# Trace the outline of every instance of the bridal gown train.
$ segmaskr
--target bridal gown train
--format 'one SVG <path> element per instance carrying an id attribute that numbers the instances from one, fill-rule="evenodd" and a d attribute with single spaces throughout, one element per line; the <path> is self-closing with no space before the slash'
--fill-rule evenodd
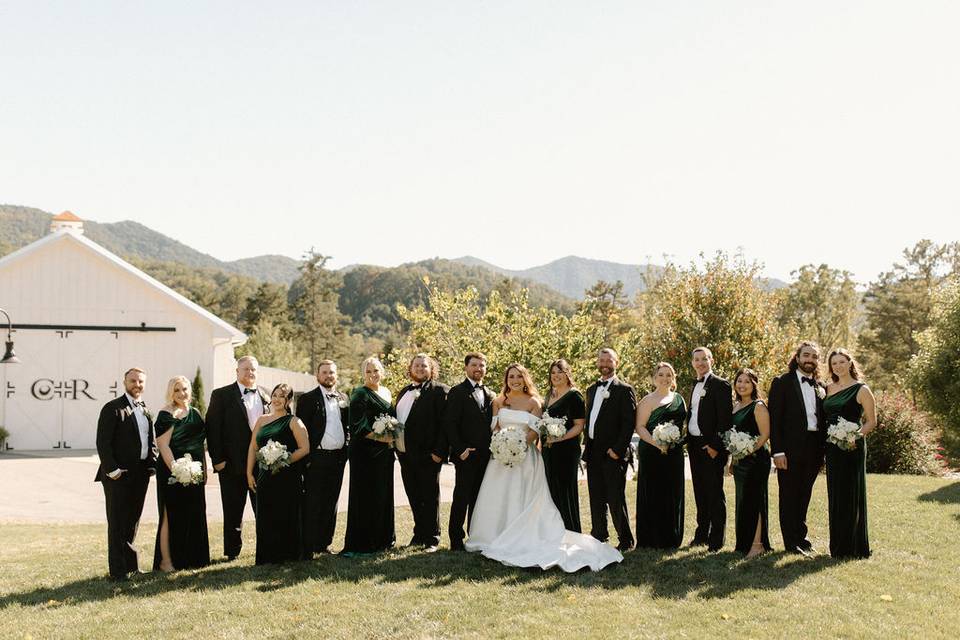
<path id="1" fill-rule="evenodd" d="M 508 467 L 491 458 L 486 469 L 470 524 L 469 537 L 465 544 L 467 551 L 479 551 L 485 556 L 510 566 L 551 568 L 556 566 L 567 572 L 574 572 L 585 567 L 598 571 L 606 566 L 623 560 L 623 556 L 614 548 L 590 536 L 566 530 L 561 516 L 550 495 L 541 455 L 535 446 L 530 446 L 522 462 L 514 467 Z M 527 412 L 501 408 L 498 418 L 501 429 L 520 429 L 533 428 L 538 418 Z"/>

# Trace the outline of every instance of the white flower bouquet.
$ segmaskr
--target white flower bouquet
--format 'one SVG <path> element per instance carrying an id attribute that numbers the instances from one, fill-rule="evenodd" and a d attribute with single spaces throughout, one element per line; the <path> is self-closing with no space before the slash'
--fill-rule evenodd
<path id="1" fill-rule="evenodd" d="M 396 418 L 387 414 L 382 414 L 372 423 L 371 428 L 372 432 L 378 436 L 392 436 L 394 441 L 394 445 L 397 450 L 401 452 L 405 451 L 403 439 L 403 424 Z"/>
<path id="2" fill-rule="evenodd" d="M 662 447 L 671 448 L 675 446 L 681 441 L 682 435 L 680 427 L 674 423 L 670 422 L 664 422 L 655 426 L 651 433 L 652 438 L 656 442 L 658 447 Z"/>
<path id="3" fill-rule="evenodd" d="M 194 461 L 189 453 L 185 453 L 182 457 L 175 460 L 170 468 L 171 474 L 168 480 L 168 484 L 173 485 L 178 483 L 184 486 L 199 484 L 203 483 L 204 473 L 203 465 L 201 461 Z"/>
<path id="4" fill-rule="evenodd" d="M 285 445 L 270 439 L 265 445 L 258 450 L 257 457 L 258 464 L 260 468 L 275 474 L 289 465 L 290 454 Z"/>
<path id="5" fill-rule="evenodd" d="M 758 438 L 749 434 L 735 430 L 734 428 L 727 431 L 723 434 L 723 440 L 727 449 L 731 454 L 732 462 L 736 463 L 754 452 Z"/>
<path id="6" fill-rule="evenodd" d="M 862 437 L 859 424 L 854 423 L 842 418 L 835 424 L 828 426 L 827 433 L 827 441 L 833 444 L 843 450 L 850 451 L 856 449 L 856 440 Z"/>
<path id="7" fill-rule="evenodd" d="M 562 438 L 566 433 L 566 417 L 552 417 L 546 414 L 536 422 L 536 427 L 542 437 Z"/>
<path id="8" fill-rule="evenodd" d="M 526 456 L 528 447 L 526 439 L 525 429 L 507 428 L 494 433 L 491 439 L 490 450 L 493 458 L 505 466 L 512 467 L 521 463 Z"/>

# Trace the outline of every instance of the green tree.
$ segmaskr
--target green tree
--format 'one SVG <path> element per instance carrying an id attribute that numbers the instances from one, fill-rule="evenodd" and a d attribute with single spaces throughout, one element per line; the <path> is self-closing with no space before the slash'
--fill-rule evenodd
<path id="1" fill-rule="evenodd" d="M 938 245 L 928 240 L 922 240 L 913 247 L 903 250 L 904 262 L 895 264 L 892 270 L 882 274 L 876 282 L 870 284 L 864 297 L 866 326 L 859 339 L 864 363 L 873 385 L 881 388 L 905 385 L 906 365 L 919 350 L 918 335 L 930 326 L 933 295 L 938 286 L 951 274 L 956 272 L 960 247 L 958 243 Z"/>
<path id="2" fill-rule="evenodd" d="M 261 283 L 251 296 L 247 298 L 243 316 L 243 322 L 242 329 L 249 334 L 264 319 L 268 319 L 271 323 L 280 329 L 284 337 L 292 337 L 294 330 L 288 300 L 288 287 L 282 284 L 268 283 Z"/>
<path id="3" fill-rule="evenodd" d="M 203 417 L 206 411 L 204 386 L 200 368 L 201 367 L 197 366 L 195 376 L 192 382 L 192 389 L 191 406 L 197 409 L 197 410 Z"/>
<path id="4" fill-rule="evenodd" d="M 325 267 L 330 257 L 322 255 L 312 249 L 305 254 L 300 267 L 301 276 L 291 285 L 290 299 L 297 325 L 297 340 L 306 350 L 310 371 L 315 370 L 317 361 L 325 358 L 352 361 L 356 355 L 353 348 L 355 341 L 350 338 L 346 318 L 338 309 L 341 277 Z"/>
<path id="5" fill-rule="evenodd" d="M 603 341 L 610 344 L 623 337 L 630 330 L 629 302 L 624 292 L 624 285 L 622 281 L 611 283 L 601 280 L 585 291 L 585 296 L 579 305 L 579 312 L 589 317 L 594 324 L 603 328 Z"/>
<path id="6" fill-rule="evenodd" d="M 855 326 L 860 298 L 850 272 L 831 268 L 825 264 L 816 265 L 808 264 L 791 273 L 795 281 L 779 293 L 783 298 L 779 320 L 781 325 L 793 324 L 799 336 L 815 341 L 826 349 L 836 347 L 855 348 Z"/>
<path id="7" fill-rule="evenodd" d="M 248 335 L 248 339 L 246 343 L 236 348 L 235 354 L 238 358 L 245 355 L 255 356 L 261 365 L 295 371 L 306 371 L 308 367 L 308 359 L 305 353 L 294 341 L 284 338 L 279 327 L 271 322 L 268 318 L 264 317 L 256 324 Z"/>

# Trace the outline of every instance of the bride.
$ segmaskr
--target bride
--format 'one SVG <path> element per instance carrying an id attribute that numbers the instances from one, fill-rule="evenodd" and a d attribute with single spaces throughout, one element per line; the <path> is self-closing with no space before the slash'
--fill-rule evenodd
<path id="1" fill-rule="evenodd" d="M 550 495 L 541 455 L 536 446 L 539 435 L 536 424 L 541 414 L 540 399 L 529 373 L 521 364 L 513 363 L 506 369 L 503 391 L 494 399 L 492 428 L 495 432 L 508 429 L 522 430 L 526 435 L 527 453 L 519 464 L 509 467 L 491 457 L 483 478 L 465 546 L 468 551 L 479 551 L 485 556 L 510 566 L 550 568 L 556 566 L 569 573 L 587 567 L 597 571 L 623 558 L 620 552 L 590 536 L 566 530 L 561 517 Z"/>

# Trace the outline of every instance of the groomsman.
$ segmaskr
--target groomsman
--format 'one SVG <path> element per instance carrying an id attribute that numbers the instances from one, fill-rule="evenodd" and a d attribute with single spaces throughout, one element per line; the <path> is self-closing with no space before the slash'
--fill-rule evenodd
<path id="1" fill-rule="evenodd" d="M 691 545 L 707 545 L 709 551 L 719 551 L 724 545 L 726 518 L 726 505 L 723 484 L 723 474 L 728 454 L 721 435 L 732 427 L 732 388 L 729 382 L 712 373 L 713 355 L 708 347 L 697 347 L 692 353 L 692 366 L 698 377 L 688 401 L 688 435 L 687 446 L 697 513 L 696 518 L 697 525 Z"/>
<path id="2" fill-rule="evenodd" d="M 403 435 L 404 451 L 397 452 L 404 486 L 414 519 L 414 530 L 410 545 L 421 545 L 431 551 L 435 551 L 440 541 L 439 511 L 440 497 L 439 475 L 442 465 L 448 454 L 448 445 L 443 423 L 443 416 L 449 387 L 436 382 L 437 372 L 436 363 L 427 354 L 419 353 L 412 358 L 408 367 L 408 375 L 412 382 L 399 392 L 395 408 L 396 417 L 404 426 Z"/>
<path id="3" fill-rule="evenodd" d="M 250 443 L 253 426 L 260 417 L 269 410 L 270 402 L 267 392 L 257 386 L 258 361 L 252 356 L 244 356 L 237 360 L 236 382 L 217 389 L 212 392 L 206 418 L 209 452 L 215 472 L 219 474 L 219 483 L 223 509 L 224 554 L 230 561 L 239 555 L 242 547 L 242 518 L 248 494 L 253 509 L 256 514 L 256 496 L 248 487 L 246 475 L 247 454 Z"/>
<path id="4" fill-rule="evenodd" d="M 486 357 L 480 353 L 469 353 L 464 358 L 466 380 L 449 390 L 444 416 L 444 424 L 450 446 L 450 455 L 456 470 L 454 491 L 448 527 L 448 533 L 452 550 L 464 551 L 464 523 L 466 519 L 468 529 L 490 453 L 493 394 L 483 385 L 487 362 Z"/>
<path id="5" fill-rule="evenodd" d="M 104 405 L 98 418 L 96 444 L 100 463 L 94 481 L 101 482 L 105 497 L 108 532 L 108 563 L 110 576 L 117 580 L 126 580 L 129 573 L 139 572 L 137 554 L 134 542 L 150 478 L 153 473 L 156 456 L 152 418 L 141 398 L 145 383 L 145 372 L 138 368 L 130 368 L 124 375 L 125 393 Z"/>
<path id="6" fill-rule="evenodd" d="M 315 389 L 304 394 L 297 400 L 296 415 L 303 423 L 308 431 L 310 446 L 310 452 L 305 478 L 305 506 L 303 516 L 303 557 L 309 559 L 315 553 L 329 553 L 336 525 L 338 499 L 341 491 L 350 438 L 348 413 L 349 403 L 347 396 L 337 390 L 338 374 L 337 365 L 331 360 L 322 360 L 318 365 L 316 376 L 319 386 Z"/>
<path id="7" fill-rule="evenodd" d="M 774 379 L 769 392 L 769 405 L 773 459 L 777 472 L 779 491 L 779 518 L 784 545 L 787 551 L 808 555 L 815 553 L 807 535 L 806 517 L 814 483 L 824 462 L 826 430 L 823 411 L 823 400 L 825 389 L 818 379 L 819 349 L 815 343 L 806 341 L 801 343 L 789 363 L 788 372 Z"/>
<path id="8" fill-rule="evenodd" d="M 629 551 L 634 545 L 625 498 L 627 455 L 636 422 L 636 400 L 634 388 L 615 377 L 619 358 L 614 349 L 604 348 L 598 354 L 597 365 L 601 378 L 587 389 L 587 426 L 582 459 L 587 463 L 587 476 L 591 515 L 591 536 L 605 543 L 608 539 L 607 514 L 608 509 L 619 539 L 618 550 Z"/>

